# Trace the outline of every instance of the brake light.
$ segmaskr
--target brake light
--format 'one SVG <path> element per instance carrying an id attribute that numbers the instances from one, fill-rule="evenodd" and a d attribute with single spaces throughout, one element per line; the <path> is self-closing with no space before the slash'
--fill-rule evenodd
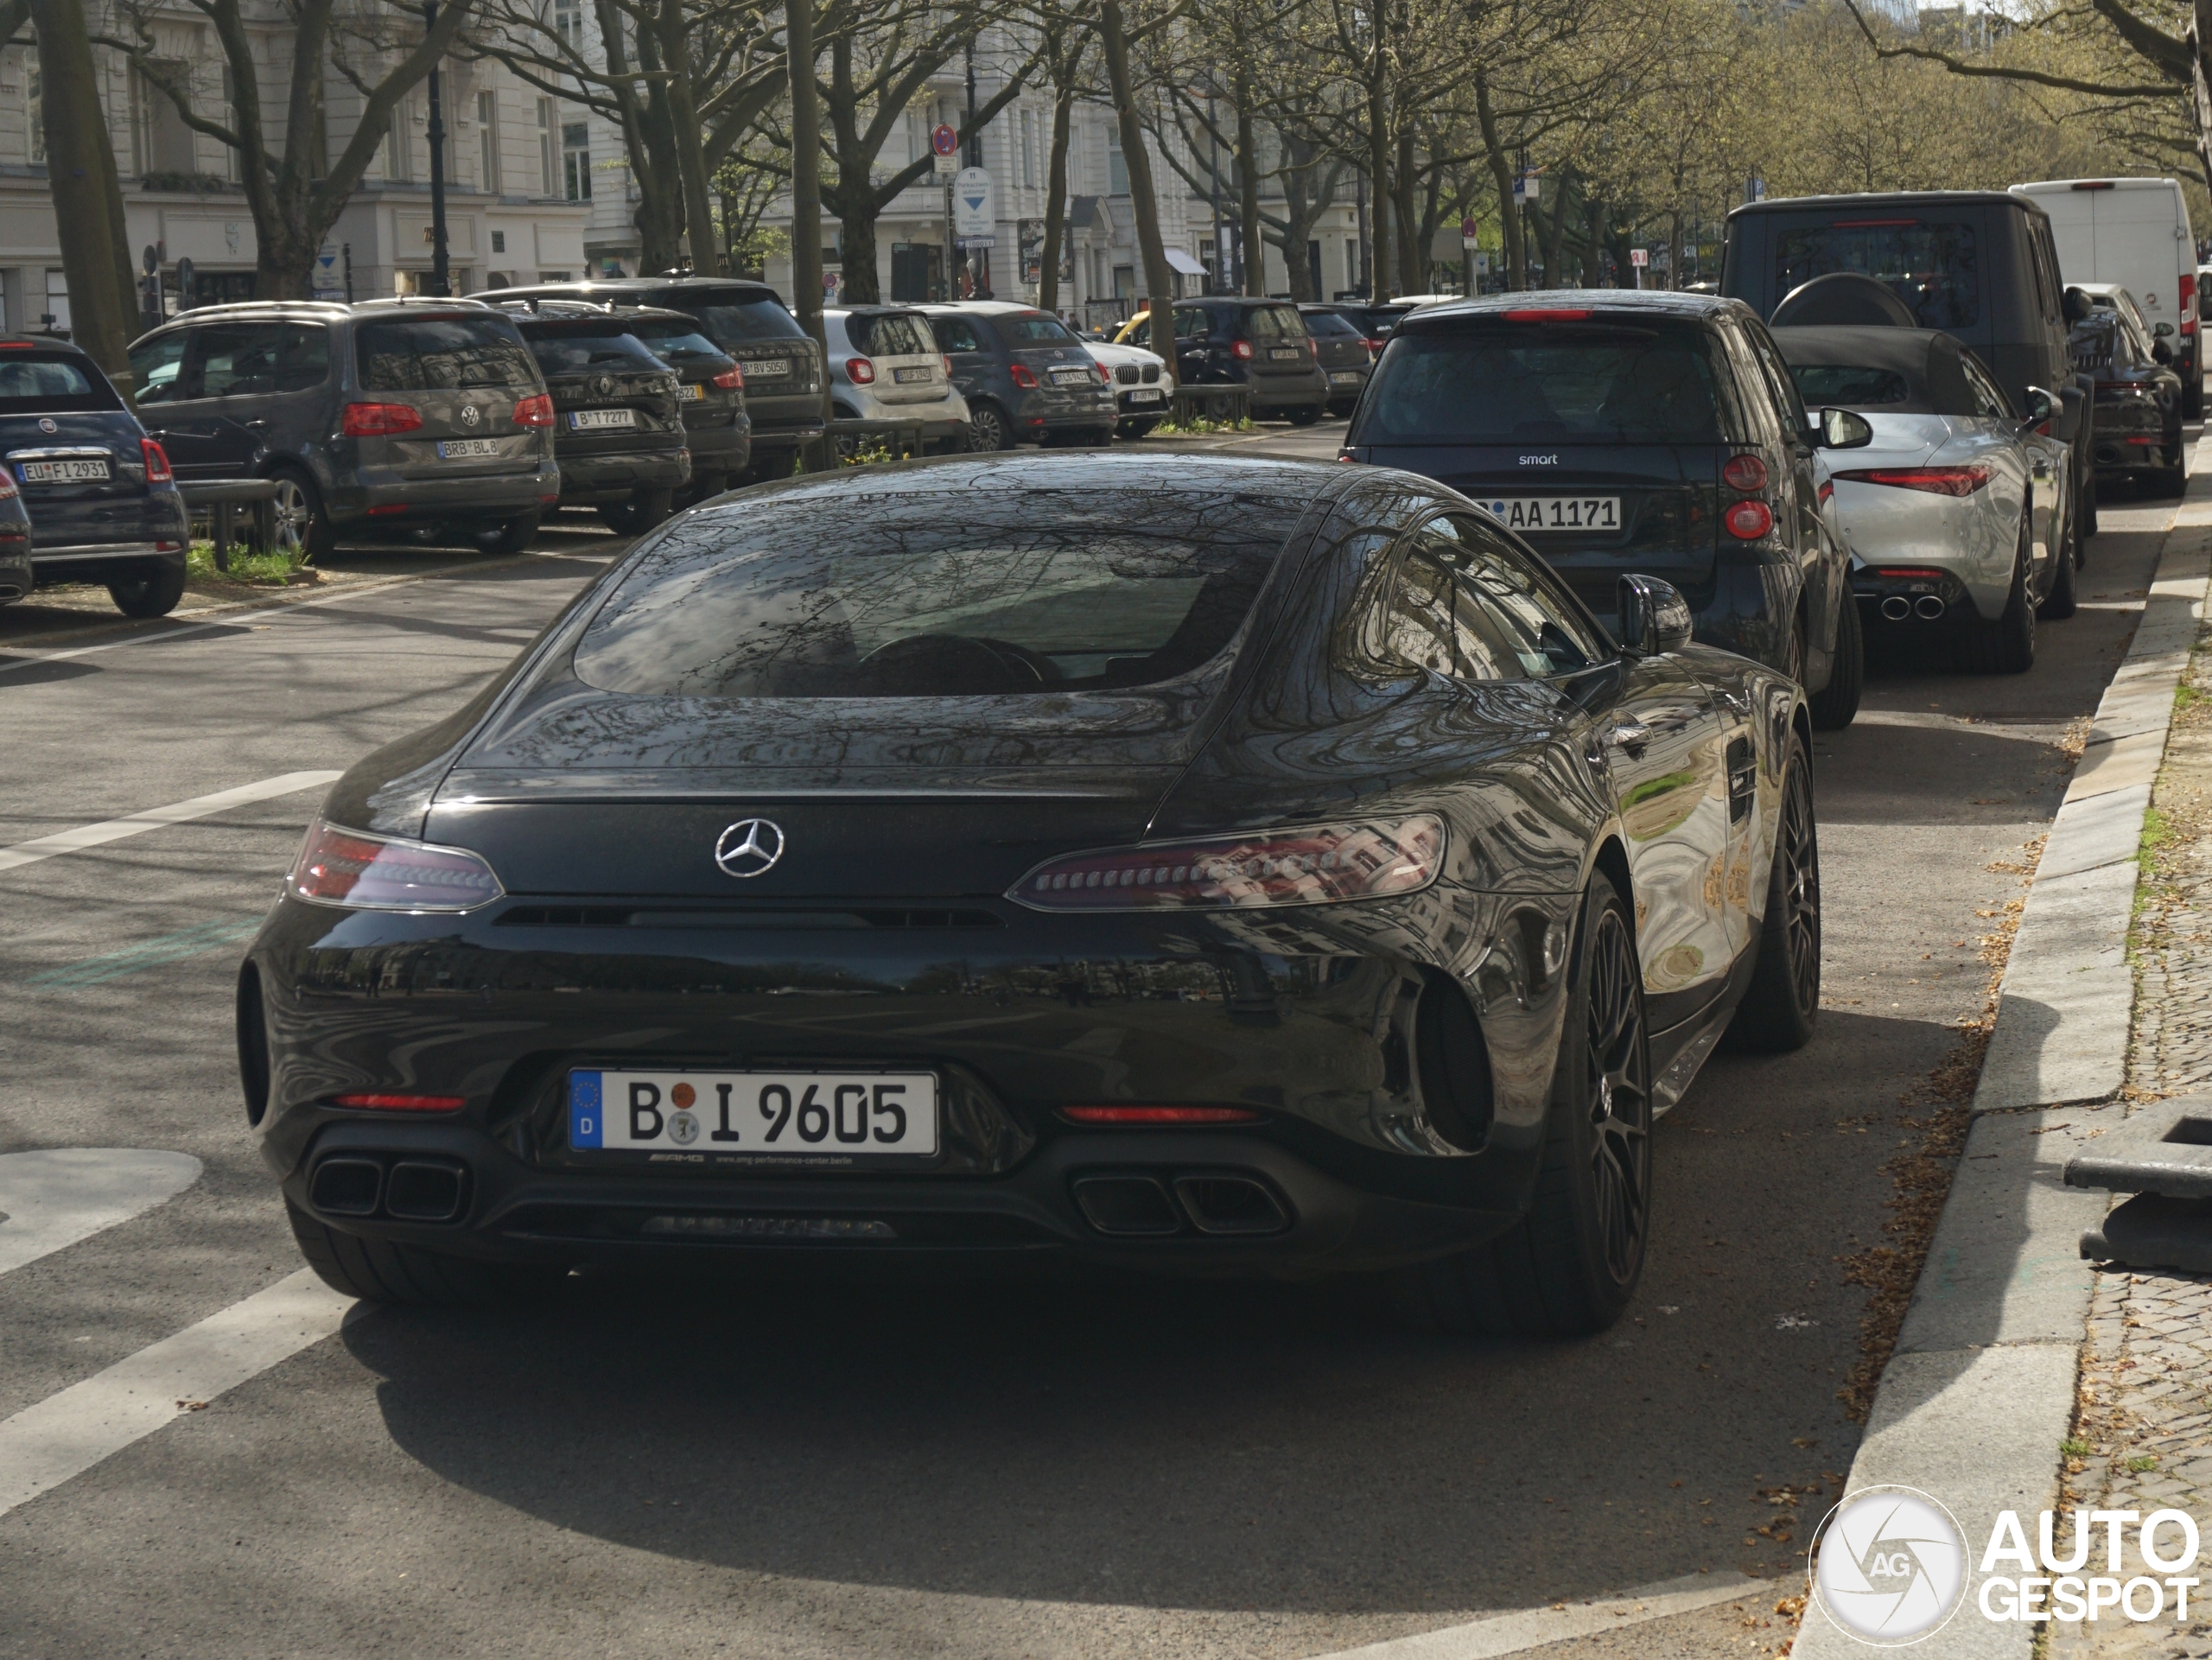
<path id="1" fill-rule="evenodd" d="M 2071 183 L 2070 188 L 2075 191 L 2094 191 L 2108 190 L 2114 188 L 2113 181 L 2084 181 Z"/>
<path id="2" fill-rule="evenodd" d="M 1770 533 L 1775 524 L 1773 512 L 1764 501 L 1748 498 L 1733 503 L 1722 515 L 1723 525 L 1731 534 L 1741 540 L 1755 540 Z"/>
<path id="3" fill-rule="evenodd" d="M 1923 221 L 1911 218 L 1869 219 L 1833 221 L 1830 228 L 1885 228 L 1917 226 Z"/>
<path id="4" fill-rule="evenodd" d="M 1039 383 L 1035 375 L 1027 366 L 1019 363 L 1009 365 L 1010 377 L 1017 387 L 1025 390 L 1034 390 L 1038 388 Z"/>
<path id="5" fill-rule="evenodd" d="M 1592 315 L 1589 308 L 1522 308 L 1507 310 L 1502 314 L 1506 321 L 1530 322 L 1577 321 L 1588 320 Z"/>
<path id="6" fill-rule="evenodd" d="M 1883 468 L 1842 472 L 1835 475 L 1839 480 L 1876 484 L 1964 498 L 1986 487 L 1992 475 L 1989 467 L 1977 464 L 1904 468 Z"/>
<path id="7" fill-rule="evenodd" d="M 1185 908 L 1242 908 L 1314 905 L 1382 898 L 1418 891 L 1436 881 L 1444 853 L 1445 830 L 1441 818 L 1425 813 L 1234 836 L 1217 836 L 1084 853 L 1047 862 L 1022 877 L 1006 896 L 1027 908 L 1049 911 L 1135 911 Z"/>
<path id="8" fill-rule="evenodd" d="M 173 469 L 162 445 L 150 438 L 141 438 L 141 447 L 148 484 L 169 483 L 174 481 Z"/>
<path id="9" fill-rule="evenodd" d="M 944 374 L 948 380 L 951 378 L 953 372 L 953 366 L 950 354 L 943 354 L 941 358 L 941 364 Z"/>
<path id="10" fill-rule="evenodd" d="M 1243 1124 L 1259 1122 L 1262 1115 L 1253 1110 L 1227 1107 L 1147 1105 L 1138 1106 L 1080 1105 L 1059 1108 L 1059 1116 L 1065 1121 L 1077 1125 L 1117 1127 L 1124 1126 L 1203 1125 Z"/>
<path id="11" fill-rule="evenodd" d="M 288 882 L 291 894 L 308 902 L 358 908 L 416 912 L 463 912 L 504 896 L 504 889 L 488 863 L 474 852 L 343 829 L 318 819 L 312 824 Z"/>
<path id="12" fill-rule="evenodd" d="M 1252 359 L 1254 355 L 1253 345 L 1248 340 L 1238 340 L 1232 343 L 1232 353 L 1237 359 L 1248 360 Z"/>
<path id="13" fill-rule="evenodd" d="M 1382 340 L 1376 339 L 1366 339 L 1362 341 L 1370 354 L 1370 364 L 1380 355 L 1385 343 Z"/>
<path id="14" fill-rule="evenodd" d="M 1101 385 L 1110 387 L 1113 384 L 1113 375 L 1104 366 L 1094 363 L 1092 366 Z"/>
<path id="15" fill-rule="evenodd" d="M 1738 454 L 1731 457 L 1722 468 L 1722 478 L 1730 487 L 1745 494 L 1754 493 L 1765 489 L 1769 481 L 1768 470 L 1762 458 L 1753 454 Z"/>
<path id="16" fill-rule="evenodd" d="M 16 499 L 19 497 L 20 492 L 14 480 L 3 471 L 0 471 L 0 500 Z M 4 534 L 14 539 L 22 534 L 17 526 L 11 525 L 0 527 L 0 534 Z"/>
<path id="17" fill-rule="evenodd" d="M 549 394 L 537 394 L 526 397 L 518 401 L 513 407 L 512 418 L 516 424 L 526 428 L 550 428 L 555 424 L 555 413 L 552 401 Z"/>
<path id="18" fill-rule="evenodd" d="M 877 377 L 873 361 L 864 357 L 855 356 L 849 359 L 846 365 L 849 378 L 856 385 L 872 384 Z M 1019 384 L 1019 375 L 1017 372 L 1017 384 Z"/>
<path id="19" fill-rule="evenodd" d="M 2179 279 L 2180 298 L 2180 333 L 2185 335 L 2196 333 L 2197 321 L 2196 307 L 2196 281 L 2195 273 L 2182 274 Z"/>
<path id="20" fill-rule="evenodd" d="M 395 435 L 417 429 L 423 424 L 421 414 L 411 406 L 390 404 L 365 403 L 346 404 L 341 416 L 341 433 L 343 436 L 358 437 Z"/>
<path id="21" fill-rule="evenodd" d="M 358 1110 L 441 1112 L 457 1111 L 466 1104 L 466 1098 L 461 1097 L 378 1092 L 342 1094 L 332 1098 L 332 1105 Z"/>
<path id="22" fill-rule="evenodd" d="M 741 367 L 734 362 L 729 368 L 711 377 L 711 384 L 719 389 L 726 391 L 743 390 L 745 383 Z"/>
<path id="23" fill-rule="evenodd" d="M 1950 573 L 1941 569 L 1910 567 L 1869 567 L 1869 575 L 1879 580 L 1896 582 L 1902 581 L 1943 582 L 1948 579 Z"/>

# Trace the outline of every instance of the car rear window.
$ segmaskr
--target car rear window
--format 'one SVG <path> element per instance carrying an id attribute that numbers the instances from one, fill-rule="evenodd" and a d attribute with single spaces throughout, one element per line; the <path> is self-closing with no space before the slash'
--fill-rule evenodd
<path id="1" fill-rule="evenodd" d="M 805 334 L 788 309 L 774 296 L 734 292 L 727 296 L 703 296 L 683 292 L 658 297 L 654 302 L 685 311 L 699 320 L 712 340 L 725 346 L 757 340 L 805 339 Z"/>
<path id="2" fill-rule="evenodd" d="M 938 355 L 935 339 L 923 319 L 908 315 L 852 315 L 846 319 L 847 334 L 855 349 L 867 355 L 884 357 Z"/>
<path id="3" fill-rule="evenodd" d="M 588 684 L 626 694 L 718 697 L 868 697 L 985 696 L 1135 687 L 1173 678 L 1203 665 L 1232 641 L 1302 510 L 1299 499 L 1178 494 L 1147 505 L 1105 491 L 1041 499 L 1022 512 L 950 514 L 942 497 L 883 498 L 789 507 L 779 513 L 698 515 L 672 529 L 616 590 L 578 642 L 574 669 Z"/>
<path id="4" fill-rule="evenodd" d="M 626 331 L 646 345 L 652 354 L 672 363 L 705 359 L 726 363 L 728 356 L 695 325 L 671 320 L 625 320 Z"/>
<path id="5" fill-rule="evenodd" d="M 1055 318 L 1043 312 L 1012 314 L 995 317 L 991 320 L 1003 340 L 1016 347 L 1043 345 L 1079 344 L 1075 335 Z"/>
<path id="6" fill-rule="evenodd" d="M 1960 221 L 1872 219 L 1778 229 L 1775 234 L 1775 296 L 1777 302 L 1797 287 L 1818 277 L 1845 270 L 1868 276 L 1891 288 L 1913 311 L 1919 328 L 1947 330 L 1970 328 L 1979 321 L 1980 289 L 1976 232 L 1971 224 Z"/>
<path id="7" fill-rule="evenodd" d="M 607 332 L 563 332 L 541 334 L 533 330 L 527 337 L 530 351 L 548 378 L 576 373 L 595 367 L 609 367 L 628 372 L 664 368 L 664 365 L 644 342 L 613 324 Z"/>
<path id="8" fill-rule="evenodd" d="M 1827 405 L 1852 408 L 1912 402 L 1912 392 L 1903 374 L 1879 367 L 1834 365 L 1797 365 L 1791 367 L 1791 375 L 1806 405 L 1815 408 Z"/>
<path id="9" fill-rule="evenodd" d="M 1291 305 L 1251 308 L 1246 313 L 1244 321 L 1247 337 L 1255 341 L 1305 339 L 1307 334 L 1306 318 Z"/>
<path id="10" fill-rule="evenodd" d="M 538 378 L 512 322 L 497 318 L 455 317 L 369 322 L 358 328 L 355 345 L 358 370 L 365 391 L 402 391 L 481 387 L 529 388 Z"/>
<path id="11" fill-rule="evenodd" d="M 1342 316 L 1333 312 L 1301 313 L 1308 330 L 1318 338 L 1361 338 L 1358 330 Z"/>
<path id="12" fill-rule="evenodd" d="M 1499 321 L 1398 333 L 1380 361 L 1351 442 L 1501 444 L 1525 442 L 1713 442 L 1721 436 L 1714 390 L 1713 344 L 1700 327 L 1680 323 L 1529 322 Z"/>
<path id="13" fill-rule="evenodd" d="M 56 353 L 10 352 L 0 353 L 0 409 L 12 412 L 79 412 L 121 409 L 121 399 L 106 380 L 80 358 Z"/>

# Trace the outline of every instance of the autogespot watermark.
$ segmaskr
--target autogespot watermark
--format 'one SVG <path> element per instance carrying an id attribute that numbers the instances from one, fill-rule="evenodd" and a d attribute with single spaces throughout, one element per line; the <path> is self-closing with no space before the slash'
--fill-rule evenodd
<path id="1" fill-rule="evenodd" d="M 1999 1511 L 1978 1563 L 1982 1580 L 1974 1600 L 1980 1618 L 1994 1622 L 2082 1622 L 2113 1617 L 2139 1624 L 2165 1619 L 2186 1623 L 2201 1538 L 2195 1519 L 2182 1511 L 2075 1511 L 2068 1528 L 2049 1510 L 2037 1517 L 2034 1549 L 2017 1511 Z M 1899 1647 L 1918 1643 L 1942 1628 L 1967 1601 L 1969 1550 L 1966 1535 L 1950 1510 L 1927 1492 L 1885 1485 L 1852 1491 L 1823 1518 L 1808 1547 L 1808 1570 L 1814 1597 L 1821 1609 L 1848 1636 L 1872 1646 Z M 2135 1562 L 2152 1572 L 2128 1572 L 2122 1567 L 2132 1531 Z M 2104 1574 L 2087 1572 L 2101 1531 Z"/>

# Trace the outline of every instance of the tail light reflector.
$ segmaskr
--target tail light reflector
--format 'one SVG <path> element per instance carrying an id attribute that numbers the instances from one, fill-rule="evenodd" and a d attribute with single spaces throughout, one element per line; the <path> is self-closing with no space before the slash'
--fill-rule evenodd
<path id="1" fill-rule="evenodd" d="M 5 470 L 0 470 L 0 500 L 16 499 L 20 496 L 20 491 L 14 479 Z M 17 533 L 15 527 L 10 526 L 3 533 L 13 536 Z"/>
<path id="2" fill-rule="evenodd" d="M 1980 463 L 1906 468 L 1879 468 L 1843 472 L 1835 475 L 1839 480 L 1876 484 L 1963 498 L 1988 486 L 1992 470 Z"/>
<path id="3" fill-rule="evenodd" d="M 1362 341 L 1367 350 L 1371 363 L 1380 355 L 1385 343 L 1382 340 L 1367 339 Z"/>
<path id="4" fill-rule="evenodd" d="M 1006 896 L 1018 904 L 1042 911 L 1143 911 L 1187 908 L 1247 908 L 1323 904 L 1382 898 L 1418 891 L 1436 881 L 1446 845 L 1442 819 L 1427 813 L 1234 836 L 1209 837 L 1078 854 L 1046 862 L 1025 875 Z"/>
<path id="5" fill-rule="evenodd" d="M 1254 357 L 1254 347 L 1249 340 L 1238 340 L 1232 343 L 1232 353 L 1240 360 L 1249 360 Z"/>
<path id="6" fill-rule="evenodd" d="M 2183 335 L 2196 333 L 2196 278 L 2194 272 L 2182 274 L 2179 279 L 2180 298 L 2180 316 L 2179 331 Z"/>
<path id="7" fill-rule="evenodd" d="M 953 366 L 950 354 L 943 354 L 940 359 L 944 374 L 949 381 L 953 374 Z"/>
<path id="8" fill-rule="evenodd" d="M 1114 384 L 1112 372 L 1103 366 L 1093 363 L 1093 369 L 1101 385 L 1109 387 Z"/>
<path id="9" fill-rule="evenodd" d="M 463 1097 L 403 1093 L 363 1092 L 340 1095 L 332 1098 L 332 1104 L 344 1109 L 426 1112 L 447 1112 L 458 1110 L 467 1103 Z"/>
<path id="10" fill-rule="evenodd" d="M 1027 366 L 1018 363 L 1009 365 L 1010 377 L 1016 386 L 1024 390 L 1036 390 L 1039 385 L 1036 376 Z"/>
<path id="11" fill-rule="evenodd" d="M 1950 573 L 1936 568 L 1904 567 L 1868 567 L 1869 575 L 1878 579 L 1886 581 L 1910 581 L 1942 582 L 1949 578 Z"/>
<path id="12" fill-rule="evenodd" d="M 1592 314 L 1589 308 L 1521 308 L 1506 310 L 1502 314 L 1506 321 L 1535 322 L 1578 321 L 1589 320 Z"/>
<path id="13" fill-rule="evenodd" d="M 727 391 L 741 390 L 745 384 L 741 366 L 734 363 L 728 370 L 717 373 L 711 378 L 711 384 L 719 389 Z"/>
<path id="14" fill-rule="evenodd" d="M 357 403 L 346 405 L 341 417 L 341 436 L 358 437 L 396 435 L 420 429 L 423 423 L 420 412 L 410 405 L 377 403 Z"/>
<path id="15" fill-rule="evenodd" d="M 342 829 L 318 819 L 311 826 L 289 881 L 291 894 L 308 902 L 357 908 L 417 912 L 463 912 L 502 897 L 505 891 L 487 862 L 472 851 Z"/>
<path id="16" fill-rule="evenodd" d="M 1242 1124 L 1260 1122 L 1261 1115 L 1255 1111 L 1228 1107 L 1151 1105 L 1083 1105 L 1060 1108 L 1059 1116 L 1068 1123 L 1084 1126 L 1106 1127 Z"/>
<path id="17" fill-rule="evenodd" d="M 169 483 L 174 481 L 173 470 L 162 446 L 152 438 L 141 438 L 141 447 L 148 484 Z"/>
<path id="18" fill-rule="evenodd" d="M 1755 540 L 1770 534 L 1776 522 L 1772 512 L 1764 502 L 1751 499 L 1736 501 L 1722 515 L 1723 523 L 1729 533 L 1741 540 Z"/>
<path id="19" fill-rule="evenodd" d="M 526 397 L 518 401 L 513 408 L 512 417 L 515 423 L 524 428 L 550 428 L 555 423 L 555 413 L 551 398 L 549 394 L 537 394 Z"/>
<path id="20" fill-rule="evenodd" d="M 1756 493 L 1766 488 L 1769 482 L 1768 470 L 1762 458 L 1757 455 L 1745 453 L 1732 455 L 1722 467 L 1722 478 L 1730 487 L 1745 494 Z"/>
<path id="21" fill-rule="evenodd" d="M 856 356 L 849 359 L 846 365 L 849 378 L 856 385 L 872 384 L 876 379 L 876 372 L 872 360 L 864 357 Z M 1017 368 L 1017 385 L 1019 381 L 1020 372 Z"/>

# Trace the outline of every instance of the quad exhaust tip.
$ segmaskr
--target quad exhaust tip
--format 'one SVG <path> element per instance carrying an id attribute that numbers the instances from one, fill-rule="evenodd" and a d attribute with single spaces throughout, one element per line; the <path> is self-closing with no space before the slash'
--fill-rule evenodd
<path id="1" fill-rule="evenodd" d="M 1882 601 L 1880 609 L 1883 617 L 1891 620 L 1903 620 L 1910 615 L 1911 608 L 1910 601 L 1901 595 L 1891 595 Z"/>
<path id="2" fill-rule="evenodd" d="M 383 1161 L 371 1156 L 341 1155 L 323 1159 L 310 1177 L 308 1198 L 315 1210 L 327 1216 L 353 1218 L 382 1217 L 406 1222 L 448 1223 L 459 1219 L 466 1205 L 467 1171 L 459 1162 L 404 1158 L 392 1161 L 388 1172 Z"/>
<path id="3" fill-rule="evenodd" d="M 1212 1237 L 1263 1236 L 1286 1231 L 1293 1222 L 1287 1208 L 1268 1185 L 1250 1176 L 1218 1172 L 1183 1173 L 1166 1179 L 1136 1173 L 1103 1174 L 1080 1177 L 1072 1183 L 1073 1195 L 1086 1220 L 1100 1233 L 1122 1238 L 1168 1237 L 1192 1230 Z"/>
<path id="4" fill-rule="evenodd" d="M 1923 620 L 1934 620 L 1941 619 L 1946 613 L 1948 607 L 1939 597 L 1932 595 L 1924 595 L 1916 601 L 1914 607 L 1916 614 Z"/>

